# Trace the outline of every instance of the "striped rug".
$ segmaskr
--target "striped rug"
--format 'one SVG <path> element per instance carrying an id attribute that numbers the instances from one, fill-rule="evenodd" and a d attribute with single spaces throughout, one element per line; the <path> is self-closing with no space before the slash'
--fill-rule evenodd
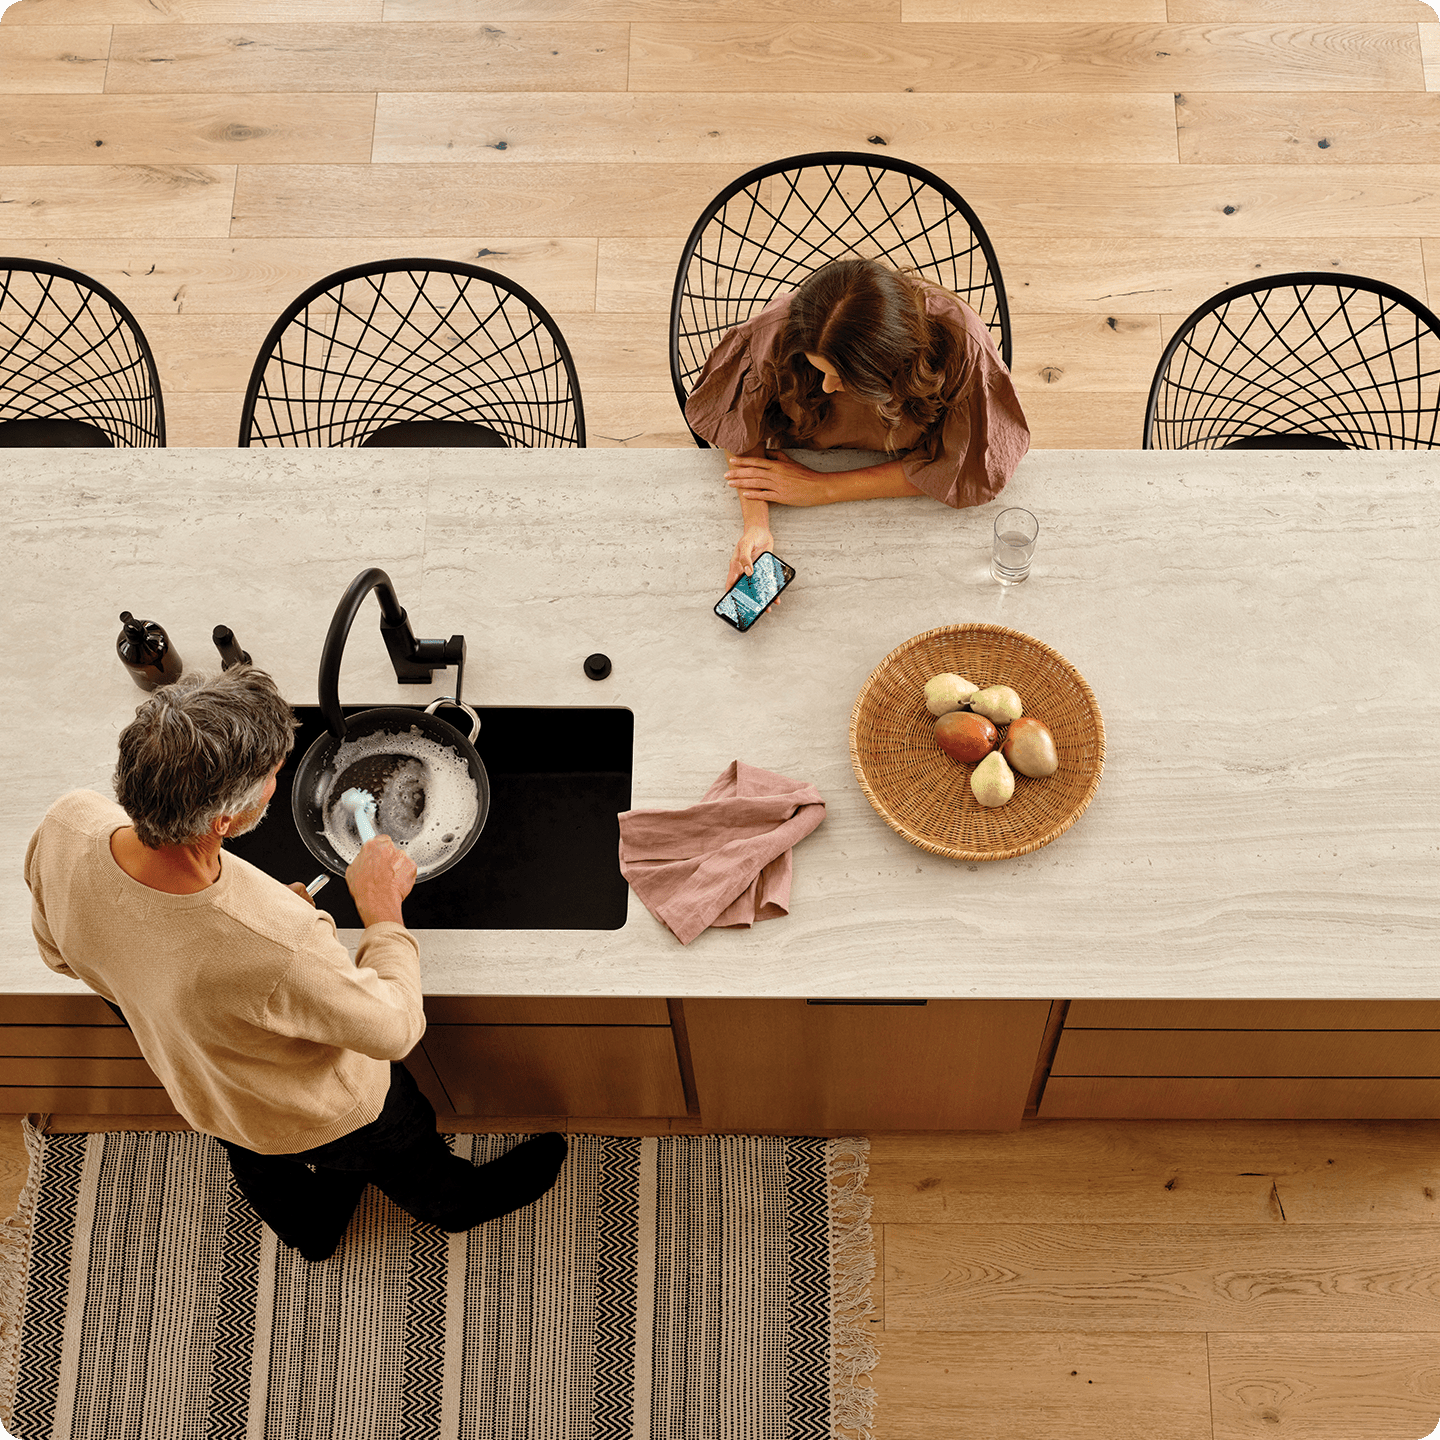
<path id="1" fill-rule="evenodd" d="M 535 1205 L 457 1236 L 413 1220 L 370 1186 L 336 1255 L 315 1265 L 278 1243 L 240 1195 L 218 1142 L 192 1131 L 44 1135 L 25 1119 L 31 1173 L 17 1216 L 0 1228 L 0 1304 L 9 1320 L 0 1349 L 0 1414 L 18 1440 L 693 1440 L 828 1440 L 844 1431 L 870 1436 L 874 1395 L 856 1380 L 875 1364 L 866 1324 L 874 1262 L 865 1184 L 867 1140 L 728 1136 L 633 1138 L 573 1135 L 559 1184 Z M 518 1135 L 447 1135 L 453 1151 L 480 1164 L 516 1144 Z"/>

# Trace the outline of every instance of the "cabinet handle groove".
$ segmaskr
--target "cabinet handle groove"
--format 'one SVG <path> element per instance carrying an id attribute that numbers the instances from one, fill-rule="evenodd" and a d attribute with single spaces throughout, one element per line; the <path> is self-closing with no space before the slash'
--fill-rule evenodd
<path id="1" fill-rule="evenodd" d="M 806 1005 L 813 1006 L 928 1006 L 928 1000 L 922 999 L 806 999 Z"/>

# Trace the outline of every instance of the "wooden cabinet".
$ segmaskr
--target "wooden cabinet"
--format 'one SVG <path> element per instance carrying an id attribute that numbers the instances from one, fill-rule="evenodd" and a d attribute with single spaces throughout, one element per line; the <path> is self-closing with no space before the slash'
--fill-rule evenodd
<path id="1" fill-rule="evenodd" d="M 630 1117 L 685 1116 L 688 1105 L 669 1005 L 665 999 L 594 997 L 426 997 L 427 1030 L 420 1044 L 455 1114 L 483 1116 L 539 1116 Z"/>
<path id="2" fill-rule="evenodd" d="M 1210 1001 L 1086 1000 L 1071 1002 L 1039 1109 L 1041 1118 L 1356 1118 L 1440 1118 L 1440 1001 L 1219 1000 Z"/>
<path id="3" fill-rule="evenodd" d="M 706 1129 L 800 1133 L 842 1130 L 1007 1130 L 1020 1125 L 1051 1001 L 947 1000 L 884 1002 L 689 998 L 683 1004 L 700 1112 Z"/>
<path id="4" fill-rule="evenodd" d="M 686 1100 L 672 1033 L 668 1027 L 462 1026 L 442 1025 L 429 1027 L 421 1044 L 457 1114 L 481 1116 L 545 1116 L 628 1117 L 685 1116 Z"/>
<path id="5" fill-rule="evenodd" d="M 689 1106 L 667 1000 L 566 997 L 426 997 L 427 1033 L 404 1062 L 440 1115 L 685 1116 Z M 88 992 L 71 995 L 9 995 L 4 998 L 0 1031 L 0 1113 L 45 1112 L 76 1115 L 173 1115 L 177 1112 L 131 1034 L 100 997 Z"/>
<path id="6" fill-rule="evenodd" d="M 1019 1125 L 1042 1051 L 1040 1118 L 1440 1119 L 1440 1001 L 1234 1000 L 1076 1000 L 1067 1005 L 1042 1000 L 816 1001 L 798 999 L 428 996 L 426 1034 L 404 1062 L 440 1116 L 639 1118 L 687 1117 L 702 1130 L 804 1134 L 846 1131 L 1012 1129 Z M 0 1003 L 0 1113 L 171 1116 L 177 1112 L 128 1031 L 98 996 L 79 992 L 69 995 L 6 995 Z"/>
<path id="7" fill-rule="evenodd" d="M 133 1036 L 99 997 L 87 991 L 69 995 L 5 995 L 0 1004 L 5 1023 L 0 1028 L 0 1110 L 9 1113 L 41 1112 L 90 1115 L 177 1115 L 160 1081 L 143 1058 Z"/>

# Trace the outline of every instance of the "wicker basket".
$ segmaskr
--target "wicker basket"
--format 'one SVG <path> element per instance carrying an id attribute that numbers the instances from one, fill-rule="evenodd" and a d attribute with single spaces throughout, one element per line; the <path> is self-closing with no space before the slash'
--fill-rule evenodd
<path id="1" fill-rule="evenodd" d="M 1095 696 L 1081 675 L 1057 652 L 1026 634 L 991 623 L 946 625 L 913 637 L 886 656 L 871 674 L 856 699 L 850 722 L 851 759 L 859 784 L 876 811 L 899 834 L 925 851 L 969 861 L 1008 859 L 1037 850 L 1065 832 L 1080 817 L 1097 790 L 1104 758 L 1104 725 Z M 1025 714 L 1041 720 L 1053 734 L 1060 768 L 1051 777 L 1033 778 L 1016 773 L 1013 798 L 1001 807 L 982 807 L 975 799 L 968 780 L 975 766 L 955 761 L 939 749 L 922 691 L 927 680 L 941 672 L 958 673 L 977 685 L 1008 684 L 1020 694 Z"/>

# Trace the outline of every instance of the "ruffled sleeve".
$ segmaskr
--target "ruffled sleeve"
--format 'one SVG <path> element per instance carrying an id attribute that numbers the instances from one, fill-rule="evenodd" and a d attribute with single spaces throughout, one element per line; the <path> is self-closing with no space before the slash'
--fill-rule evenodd
<path id="1" fill-rule="evenodd" d="M 987 503 L 1001 491 L 1029 449 L 1030 431 L 1010 376 L 987 329 L 977 315 L 940 292 L 933 292 L 928 308 L 958 309 L 966 330 L 969 365 L 979 368 L 963 398 L 949 409 L 942 423 L 940 442 L 933 460 L 927 460 L 923 451 L 913 451 L 901 458 L 906 479 L 924 493 L 956 509 Z"/>
<path id="2" fill-rule="evenodd" d="M 769 358 L 788 313 L 788 293 L 774 301 L 749 320 L 731 329 L 710 353 L 686 403 L 685 416 L 691 428 L 713 446 L 742 454 L 759 446 L 765 437 L 763 419 L 767 404 L 759 374 L 760 366 Z"/>

